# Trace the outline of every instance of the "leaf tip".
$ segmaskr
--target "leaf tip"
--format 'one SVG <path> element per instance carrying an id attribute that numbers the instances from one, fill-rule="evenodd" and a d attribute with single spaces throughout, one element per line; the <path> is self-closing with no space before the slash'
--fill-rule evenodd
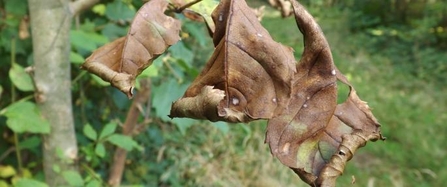
<path id="1" fill-rule="evenodd" d="M 135 92 L 135 90 L 133 86 L 132 85 L 126 93 L 127 97 L 130 99 L 132 99 Z"/>

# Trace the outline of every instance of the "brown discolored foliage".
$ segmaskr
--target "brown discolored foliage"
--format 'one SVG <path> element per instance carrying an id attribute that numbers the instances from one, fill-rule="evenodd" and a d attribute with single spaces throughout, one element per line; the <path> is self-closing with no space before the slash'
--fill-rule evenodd
<path id="1" fill-rule="evenodd" d="M 329 44 L 315 19 L 295 0 L 291 1 L 297 25 L 304 38 L 304 49 L 301 59 L 296 63 L 291 48 L 275 42 L 259 22 L 253 10 L 243 0 L 222 0 L 212 13 L 213 24 L 215 28 L 212 33 L 215 50 L 202 71 L 196 78 L 181 98 L 172 104 L 170 117 L 185 117 L 215 121 L 244 122 L 260 119 L 267 119 L 268 123 L 265 142 L 270 146 L 271 153 L 285 165 L 293 170 L 304 181 L 312 186 L 335 186 L 336 178 L 341 175 L 347 162 L 351 159 L 357 149 L 363 146 L 369 141 L 384 139 L 380 132 L 380 125 L 371 112 L 367 104 L 359 98 L 354 88 L 334 64 Z M 83 67 L 95 73 L 130 95 L 131 82 L 158 55 L 178 40 L 179 25 L 177 21 L 162 14 L 166 7 L 166 2 L 159 0 L 152 0 L 154 8 L 141 8 L 128 35 L 101 48 L 89 57 Z M 351 88 L 346 102 L 337 105 L 337 80 Z M 137 23 L 149 25 L 149 32 L 133 25 Z M 151 15 L 151 20 L 141 21 L 143 15 Z"/>
<path id="2" fill-rule="evenodd" d="M 179 35 L 180 27 L 180 21 L 177 20 L 164 14 L 168 4 L 167 0 L 152 0 L 143 5 L 137 13 L 132 23 L 127 36 L 118 39 L 97 49 L 90 57 L 88 57 L 82 67 L 90 72 L 95 74 L 119 89 L 129 97 L 132 97 L 132 90 L 134 86 L 135 78 L 146 68 L 151 65 L 152 61 L 166 50 L 170 46 L 174 44 L 180 39 Z"/>
<path id="3" fill-rule="evenodd" d="M 216 49 L 213 55 L 202 72 L 187 90 L 183 98 L 174 103 L 171 112 L 171 117 L 181 117 L 204 118 L 214 121 L 221 120 L 232 122 L 245 122 L 257 119 L 269 119 L 266 135 L 266 141 L 269 145 L 272 153 L 284 164 L 296 172 L 304 181 L 313 186 L 335 186 L 335 180 L 342 172 L 346 163 L 352 156 L 356 150 L 370 140 L 382 139 L 378 123 L 370 111 L 365 102 L 361 101 L 353 88 L 342 74 L 335 67 L 329 45 L 320 28 L 311 15 L 297 1 L 292 1 L 294 13 L 298 26 L 304 37 L 305 48 L 301 58 L 297 64 L 291 62 L 292 57 L 290 48 L 285 47 L 273 41 L 256 19 L 254 14 L 243 1 L 222 1 L 213 13 L 216 29 L 213 39 Z M 351 91 L 346 102 L 337 106 L 337 79 L 349 86 Z"/>
<path id="4" fill-rule="evenodd" d="M 278 115 L 269 120 L 266 135 L 266 141 L 270 146 L 271 152 L 284 164 L 296 172 L 304 181 L 313 186 L 335 186 L 336 178 L 341 175 L 348 160 L 350 160 L 357 149 L 365 145 L 367 141 L 373 140 L 384 139 L 380 133 L 379 125 L 366 103 L 360 100 L 352 86 L 342 74 L 335 68 L 329 46 L 320 28 L 311 15 L 297 1 L 292 1 L 295 17 L 300 30 L 303 34 L 305 48 L 301 59 L 297 66 L 297 72 L 292 89 L 292 96 L 288 105 L 279 111 Z M 336 83 L 337 79 L 350 87 L 349 97 L 344 103 L 336 105 L 337 94 Z"/>
<path id="5" fill-rule="evenodd" d="M 286 101 L 290 94 L 291 83 L 295 70 L 295 65 L 292 49 L 274 41 L 266 30 L 262 27 L 252 9 L 248 7 L 245 1 L 222 1 L 214 11 L 212 15 L 216 28 L 213 38 L 215 51 L 200 74 L 193 82 L 182 98 L 174 103 L 171 110 L 171 117 L 181 117 L 204 118 L 213 121 L 221 120 L 235 122 L 246 122 L 256 119 L 268 119 L 273 116 L 276 106 L 282 101 Z M 197 114 L 197 106 L 209 106 L 209 98 L 213 98 L 215 106 L 199 115 L 186 115 L 189 114 Z M 205 91 L 215 95 L 204 94 Z M 211 92 L 210 88 L 216 90 Z"/>

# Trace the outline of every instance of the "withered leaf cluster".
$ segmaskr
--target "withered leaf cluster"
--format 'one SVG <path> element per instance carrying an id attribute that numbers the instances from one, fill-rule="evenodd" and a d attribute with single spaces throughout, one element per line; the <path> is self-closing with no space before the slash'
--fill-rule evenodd
<path id="1" fill-rule="evenodd" d="M 367 104 L 359 98 L 354 88 L 334 64 L 329 44 L 319 26 L 311 15 L 295 0 L 291 1 L 292 8 L 299 30 L 304 35 L 304 49 L 301 59 L 297 62 L 290 47 L 275 42 L 259 22 L 253 10 L 243 0 L 222 0 L 212 13 L 212 23 L 208 23 L 213 40 L 215 50 L 203 69 L 180 99 L 174 102 L 171 109 L 170 117 L 185 117 L 215 121 L 240 122 L 247 122 L 259 119 L 268 119 L 268 124 L 265 142 L 269 144 L 271 153 L 300 176 L 302 180 L 312 186 L 335 186 L 335 180 L 343 171 L 347 161 L 351 159 L 357 149 L 363 146 L 369 141 L 384 139 L 380 132 L 380 125 L 371 112 Z M 152 0 L 145 4 L 138 12 L 127 36 L 119 39 L 98 49 L 87 60 L 83 67 L 101 77 L 130 96 L 135 77 L 170 46 L 179 40 L 180 21 L 164 14 L 168 3 L 164 0 Z M 337 105 L 337 80 L 351 88 L 346 102 Z M 183 1 L 176 0 L 177 5 Z M 274 1 L 280 3 L 284 1 Z"/>

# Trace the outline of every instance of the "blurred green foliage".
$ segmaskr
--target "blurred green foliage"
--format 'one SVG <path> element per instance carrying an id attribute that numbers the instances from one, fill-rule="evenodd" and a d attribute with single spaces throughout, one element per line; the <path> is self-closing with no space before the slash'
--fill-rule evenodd
<path id="1" fill-rule="evenodd" d="M 141 107 L 145 113 L 138 121 L 145 127 L 134 139 L 121 137 L 121 127 L 131 102 L 125 95 L 97 77 L 79 69 L 79 65 L 98 47 L 126 34 L 132 17 L 143 2 L 139 0 L 108 0 L 101 2 L 79 16 L 73 24 L 71 35 L 72 88 L 73 106 L 79 150 L 79 162 L 82 176 L 77 176 L 68 170 L 64 174 L 71 185 L 102 186 L 108 175 L 115 146 L 126 148 L 129 152 L 123 179 L 124 185 L 164 186 L 306 186 L 299 178 L 270 155 L 267 146 L 263 144 L 265 122 L 256 122 L 248 125 L 240 124 L 212 123 L 188 119 L 178 119 L 172 120 L 167 117 L 172 102 L 181 96 L 189 84 L 199 72 L 214 49 L 204 23 L 193 22 L 178 14 L 172 14 L 182 21 L 182 40 L 154 61 L 153 65 L 144 71 L 139 79 L 152 79 L 152 96 L 150 105 Z M 447 151 L 444 147 L 447 115 L 446 89 L 444 85 L 447 77 L 447 2 L 443 0 L 424 1 L 420 0 L 363 0 L 302 0 L 321 25 L 332 47 L 335 63 L 353 83 L 361 97 L 368 102 L 376 116 L 383 125 L 382 130 L 388 141 L 369 144 L 359 152 L 349 164 L 345 173 L 338 181 L 340 186 L 349 185 L 354 175 L 358 186 L 412 186 L 441 186 L 446 183 L 447 170 L 442 166 L 447 165 Z M 10 186 L 13 182 L 17 186 L 47 186 L 37 181 L 43 181 L 41 141 L 39 134 L 48 132 L 45 121 L 39 118 L 38 111 L 33 101 L 33 83 L 25 69 L 32 64 L 32 48 L 30 39 L 19 34 L 25 30 L 19 25 L 27 23 L 27 1 L 0 0 L 0 119 L 0 171 L 9 175 L 0 176 L 0 186 Z M 277 41 L 294 48 L 298 58 L 302 50 L 302 38 L 292 18 L 281 19 L 279 13 L 267 6 L 262 23 Z M 19 141 L 21 164 L 14 153 L 16 137 Z M 255 6 L 266 5 L 266 1 L 248 0 L 249 4 Z M 144 120 L 144 115 L 150 116 L 150 121 Z"/>

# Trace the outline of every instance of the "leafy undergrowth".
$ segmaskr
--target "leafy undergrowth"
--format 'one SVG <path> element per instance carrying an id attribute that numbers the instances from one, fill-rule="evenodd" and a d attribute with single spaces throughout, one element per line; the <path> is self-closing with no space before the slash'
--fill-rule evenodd
<path id="1" fill-rule="evenodd" d="M 208 123 L 197 124 L 188 129 L 185 135 L 181 135 L 175 127 L 164 124 L 151 124 L 144 136 L 139 136 L 142 142 L 152 142 L 151 146 L 145 149 L 149 152 L 129 158 L 133 163 L 126 169 L 125 176 L 129 182 L 134 184 L 143 183 L 147 186 L 266 186 L 308 186 L 297 177 L 287 168 L 282 165 L 279 161 L 269 154 L 268 146 L 264 144 L 265 121 L 248 124 L 234 124 L 227 126 L 220 123 L 212 125 Z"/>

